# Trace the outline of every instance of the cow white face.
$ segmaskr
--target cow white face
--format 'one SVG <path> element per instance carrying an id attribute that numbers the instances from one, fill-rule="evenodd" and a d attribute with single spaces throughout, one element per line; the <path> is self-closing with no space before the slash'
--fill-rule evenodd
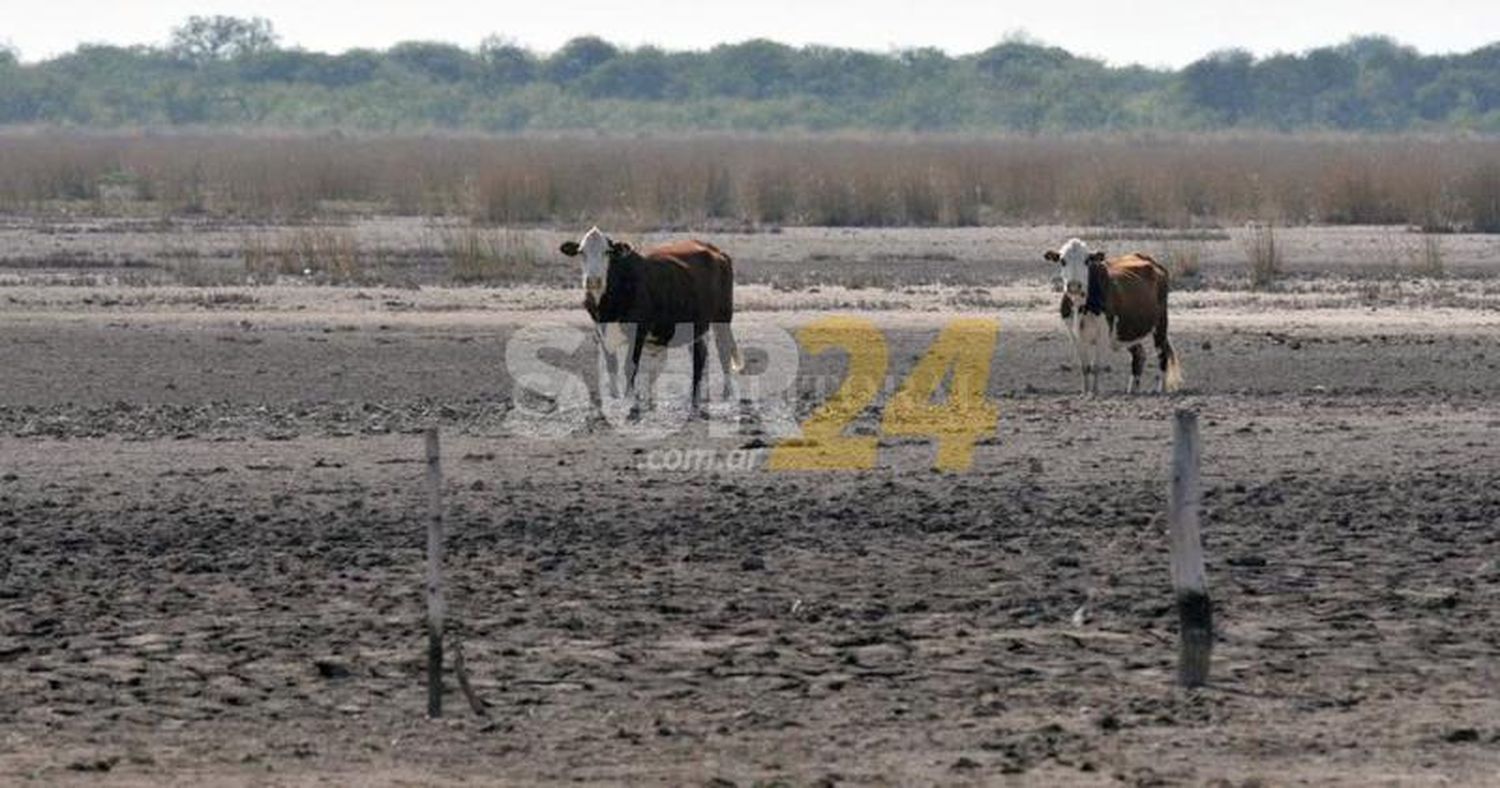
<path id="1" fill-rule="evenodd" d="M 596 225 L 590 228 L 578 242 L 564 242 L 559 249 L 563 254 L 572 257 L 581 257 L 582 282 L 587 293 L 597 301 L 602 297 L 606 283 L 608 267 L 608 253 L 613 243 Z"/>
<path id="2" fill-rule="evenodd" d="M 1078 238 L 1071 238 L 1058 251 L 1045 251 L 1044 258 L 1059 265 L 1059 276 L 1063 284 L 1065 293 L 1076 302 L 1083 302 L 1087 296 L 1090 263 L 1102 262 L 1106 255 L 1101 251 L 1090 252 L 1086 244 Z"/>

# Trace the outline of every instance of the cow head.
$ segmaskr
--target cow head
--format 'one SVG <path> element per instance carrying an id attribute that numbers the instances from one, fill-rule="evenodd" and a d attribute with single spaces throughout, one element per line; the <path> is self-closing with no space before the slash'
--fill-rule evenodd
<path id="1" fill-rule="evenodd" d="M 596 226 L 589 229 L 579 241 L 567 241 L 560 246 L 561 253 L 570 257 L 582 257 L 582 277 L 585 290 L 596 302 L 601 298 L 607 282 L 608 264 L 612 249 L 617 246 Z"/>
<path id="2" fill-rule="evenodd" d="M 1101 251 L 1090 252 L 1086 244 L 1077 238 L 1068 240 L 1059 250 L 1044 252 L 1044 258 L 1059 265 L 1058 273 L 1067 296 L 1077 304 L 1083 302 L 1087 298 L 1090 278 L 1090 266 L 1104 261 L 1106 255 Z"/>

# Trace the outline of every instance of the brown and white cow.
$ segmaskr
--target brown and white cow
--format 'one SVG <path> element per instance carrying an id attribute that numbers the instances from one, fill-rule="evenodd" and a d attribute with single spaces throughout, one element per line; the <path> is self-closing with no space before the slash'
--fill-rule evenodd
<path id="1" fill-rule="evenodd" d="M 1084 395 L 1098 395 L 1099 354 L 1106 340 L 1116 350 L 1127 347 L 1131 356 L 1130 393 L 1138 392 L 1146 354 L 1143 346 L 1148 339 L 1154 340 L 1161 375 L 1157 391 L 1175 392 L 1182 383 L 1181 365 L 1168 337 L 1168 310 L 1169 275 L 1166 269 L 1147 255 L 1136 253 L 1106 261 L 1103 251 L 1090 251 L 1084 242 L 1074 237 L 1057 250 L 1044 253 L 1045 259 L 1059 264 L 1064 290 L 1060 314 L 1072 338 L 1082 374 Z"/>
<path id="2" fill-rule="evenodd" d="M 733 314 L 733 268 L 731 258 L 712 244 L 695 240 L 675 241 L 649 249 L 643 255 L 628 244 L 614 241 L 594 226 L 577 242 L 564 242 L 559 249 L 564 255 L 582 258 L 584 305 L 593 321 L 606 364 L 612 396 L 617 392 L 617 359 L 622 350 L 629 350 L 625 361 L 626 397 L 633 397 L 643 349 L 660 356 L 667 346 L 692 343 L 692 406 L 696 413 L 700 402 L 700 388 L 707 361 L 707 334 L 712 329 L 724 378 L 724 397 L 731 397 L 734 375 L 744 367 L 730 327 Z M 691 337 L 679 336 L 680 327 L 690 330 Z"/>

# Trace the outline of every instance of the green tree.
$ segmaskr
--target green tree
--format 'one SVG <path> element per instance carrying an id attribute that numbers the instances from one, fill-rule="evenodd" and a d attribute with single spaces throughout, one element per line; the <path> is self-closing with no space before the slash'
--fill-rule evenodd
<path id="1" fill-rule="evenodd" d="M 794 62 L 798 56 L 797 51 L 785 45 L 763 39 L 757 39 L 737 44 L 716 46 L 708 52 L 701 65 L 706 90 L 709 94 L 757 100 L 789 94 L 793 88 Z"/>
<path id="2" fill-rule="evenodd" d="M 320 53 L 312 53 L 299 50 L 273 50 L 251 54 L 240 58 L 234 62 L 239 77 L 248 82 L 263 82 L 276 81 L 285 82 L 314 81 L 313 76 L 329 57 Z"/>
<path id="3" fill-rule="evenodd" d="M 1019 41 L 1008 41 L 984 51 L 975 58 L 974 64 L 977 71 L 1002 87 L 1020 89 L 1035 88 L 1050 74 L 1059 71 L 1071 63 L 1074 57 L 1063 49 Z"/>
<path id="4" fill-rule="evenodd" d="M 271 23 L 263 18 L 244 19 L 228 16 L 190 16 L 186 22 L 172 31 L 169 50 L 178 57 L 199 66 L 210 63 L 268 51 L 277 48 L 278 37 Z"/>
<path id="5" fill-rule="evenodd" d="M 578 81 L 579 88 L 590 96 L 619 98 L 639 100 L 659 100 L 667 94 L 672 75 L 668 56 L 662 50 L 652 47 L 644 47 L 610 59 L 590 71 Z"/>
<path id="6" fill-rule="evenodd" d="M 570 84 L 577 81 L 598 67 L 618 56 L 619 52 L 614 46 L 594 36 L 585 36 L 572 39 L 546 61 L 545 72 L 549 79 L 560 84 Z"/>
<path id="7" fill-rule="evenodd" d="M 29 123 L 36 119 L 37 104 L 31 88 L 32 72 L 20 66 L 18 57 L 14 50 L 7 47 L 0 47 L 0 123 Z"/>
<path id="8" fill-rule="evenodd" d="M 480 65 L 474 56 L 457 46 L 438 42 L 401 42 L 387 52 L 387 59 L 403 68 L 437 82 L 454 83 L 475 77 L 481 72 Z"/>
<path id="9" fill-rule="evenodd" d="M 322 85 L 333 87 L 347 87 L 367 83 L 377 78 L 386 60 L 380 52 L 367 49 L 353 49 L 340 54 L 316 60 L 307 71 L 307 78 Z"/>
<path id="10" fill-rule="evenodd" d="M 864 51 L 817 46 L 803 48 L 796 70 L 797 85 L 800 91 L 822 98 L 848 101 L 874 98 L 899 86 L 899 68 L 892 59 Z"/>
<path id="11" fill-rule="evenodd" d="M 485 85 L 490 88 L 518 87 L 534 80 L 539 72 L 539 62 L 532 53 L 513 43 L 492 35 L 481 43 L 478 55 Z"/>
<path id="12" fill-rule="evenodd" d="M 1243 50 L 1230 50 L 1215 53 L 1186 67 L 1182 75 L 1183 88 L 1191 104 L 1208 112 L 1211 118 L 1220 123 L 1231 125 L 1238 123 L 1252 107 L 1252 77 L 1253 55 Z"/>
<path id="13" fill-rule="evenodd" d="M 940 49 L 929 47 L 902 50 L 895 55 L 904 73 L 904 80 L 910 84 L 923 85 L 950 77 L 956 62 Z"/>
<path id="14" fill-rule="evenodd" d="M 279 48 L 269 22 L 228 17 L 194 17 L 175 30 L 170 45 L 155 47 L 86 46 L 39 63 L 21 63 L 13 51 L 0 49 L 0 122 L 84 125 L 261 124 L 313 129 L 346 125 L 373 130 L 412 130 L 440 126 L 512 131 L 609 127 L 616 130 L 701 129 L 902 129 L 932 131 L 1028 131 L 1217 128 L 1500 131 L 1500 43 L 1461 55 L 1425 56 L 1385 38 L 1367 37 L 1302 53 L 1257 59 L 1241 51 L 1220 52 L 1177 71 L 1107 65 L 1029 40 L 1012 38 L 975 55 L 953 58 L 934 48 L 877 53 L 821 46 L 796 48 L 761 39 L 703 51 L 668 52 L 650 46 L 624 51 L 594 36 L 577 37 L 547 58 L 492 36 L 473 51 L 437 42 L 405 42 L 383 51 L 355 50 L 336 55 Z"/>

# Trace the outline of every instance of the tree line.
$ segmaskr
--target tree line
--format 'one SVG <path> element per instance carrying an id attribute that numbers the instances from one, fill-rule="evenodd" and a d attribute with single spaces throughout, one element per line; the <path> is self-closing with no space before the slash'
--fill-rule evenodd
<path id="1" fill-rule="evenodd" d="M 1014 36 L 982 52 L 956 57 L 931 47 L 881 53 L 821 46 L 792 47 L 764 39 L 721 45 L 702 51 L 669 51 L 649 46 L 625 48 L 589 35 L 544 55 L 492 36 L 475 49 L 437 42 L 404 42 L 384 50 L 356 49 L 333 55 L 282 46 L 266 19 L 191 17 L 161 46 L 86 45 L 40 63 L 22 63 L 15 52 L 0 49 L 0 125 L 120 128 L 173 126 L 391 131 L 452 130 L 507 132 L 563 130 L 650 131 L 727 131 L 1040 132 L 1170 130 L 1378 131 L 1500 132 L 1500 43 L 1456 55 L 1424 55 L 1384 37 L 1359 37 L 1339 45 L 1261 58 L 1239 50 L 1215 53 L 1178 70 L 1112 65 Z"/>

